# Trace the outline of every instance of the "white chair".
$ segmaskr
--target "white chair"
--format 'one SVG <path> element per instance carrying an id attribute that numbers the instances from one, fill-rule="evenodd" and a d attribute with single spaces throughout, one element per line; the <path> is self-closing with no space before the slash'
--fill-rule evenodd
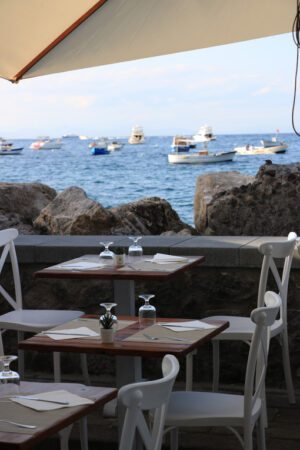
<path id="1" fill-rule="evenodd" d="M 295 403 L 295 397 L 290 364 L 288 338 L 287 313 L 287 302 L 288 286 L 290 273 L 294 250 L 297 240 L 297 235 L 291 232 L 286 240 L 268 241 L 259 246 L 259 252 L 263 255 L 263 259 L 260 277 L 257 302 L 257 307 L 263 306 L 263 301 L 270 271 L 273 274 L 282 302 L 279 319 L 273 324 L 271 331 L 271 338 L 277 336 L 282 348 L 282 352 L 283 366 L 289 401 L 291 403 Z M 217 393 L 219 385 L 219 345 L 220 341 L 239 340 L 249 344 L 253 335 L 255 326 L 248 317 L 232 316 L 212 316 L 205 319 L 220 320 L 225 320 L 230 322 L 230 326 L 225 330 L 213 339 L 213 391 Z M 275 263 L 274 258 L 284 260 L 284 263 L 281 278 Z"/>
<path id="2" fill-rule="evenodd" d="M 176 358 L 171 355 L 167 355 L 163 358 L 162 365 L 163 378 L 157 380 L 145 382 L 140 382 L 124 386 L 119 390 L 118 397 L 118 402 L 126 408 L 125 417 L 120 441 L 119 450 L 130 450 L 132 449 L 136 432 L 138 430 L 145 446 L 146 450 L 161 450 L 164 427 L 164 422 L 169 398 L 177 375 L 179 370 L 179 364 Z M 151 411 L 151 416 L 153 421 L 153 425 L 150 430 L 144 415 L 144 411 Z"/>
<path id="3" fill-rule="evenodd" d="M 278 313 L 281 303 L 280 295 L 269 291 L 265 295 L 265 306 L 253 310 L 251 314 L 251 320 L 254 326 L 254 331 L 251 342 L 247 365 L 244 389 L 244 395 L 238 395 L 208 392 L 187 391 L 173 392 L 170 397 L 165 423 L 167 427 L 176 427 L 171 432 L 171 450 L 178 450 L 178 428 L 187 427 L 228 427 L 238 438 L 244 450 L 253 450 L 252 433 L 256 423 L 258 427 L 258 449 L 265 450 L 263 402 L 264 383 L 267 365 L 267 359 L 271 327 Z M 243 431 L 243 437 L 236 431 L 234 427 L 241 427 Z"/>
<path id="4" fill-rule="evenodd" d="M 78 318 L 84 314 L 82 311 L 62 310 L 27 310 L 22 308 L 22 295 L 21 286 L 18 263 L 15 249 L 14 242 L 18 235 L 17 229 L 8 229 L 0 231 L 0 245 L 3 249 L 0 259 L 0 275 L 8 255 L 9 255 L 12 269 L 15 293 L 15 300 L 0 283 L 0 293 L 14 310 L 0 316 L 0 354 L 4 354 L 2 335 L 6 330 L 13 330 L 17 331 L 18 342 L 24 339 L 24 332 L 30 332 L 37 333 Z M 53 354 L 54 368 L 54 380 L 59 383 L 61 377 L 60 370 L 60 353 L 56 352 Z M 86 384 L 89 384 L 89 378 L 85 354 L 81 354 L 81 364 L 84 377 Z M 22 350 L 19 350 L 19 372 L 22 379 L 24 374 L 24 354 Z"/>

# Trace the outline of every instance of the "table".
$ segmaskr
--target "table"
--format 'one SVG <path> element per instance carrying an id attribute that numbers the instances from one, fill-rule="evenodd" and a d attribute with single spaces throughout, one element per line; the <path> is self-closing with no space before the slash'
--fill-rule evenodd
<path id="1" fill-rule="evenodd" d="M 37 393 L 59 390 L 63 389 L 78 395 L 94 400 L 93 404 L 60 409 L 55 411 L 43 412 L 45 424 L 31 434 L 25 434 L 20 427 L 15 429 L 19 432 L 10 432 L 0 431 L 0 450 L 25 450 L 33 446 L 46 439 L 57 432 L 71 425 L 76 421 L 83 418 L 88 414 L 116 397 L 117 393 L 117 389 L 111 388 L 86 386 L 81 384 L 69 383 L 50 383 L 22 382 L 20 386 L 20 391 L 26 395 Z M 15 406 L 24 410 L 24 422 L 29 423 L 26 419 L 26 411 L 30 411 L 33 416 L 41 417 L 41 413 L 32 410 L 20 405 Z M 3 409 L 7 403 L 0 403 L 0 409 Z M 3 410 L 0 417 L 4 418 Z M 13 417 L 8 416 L 13 421 Z"/>
<path id="2" fill-rule="evenodd" d="M 117 304 L 117 315 L 135 316 L 135 288 L 134 284 L 136 280 L 142 280 L 147 281 L 151 280 L 160 281 L 165 281 L 183 272 L 204 262 L 205 256 L 188 256 L 188 262 L 172 264 L 167 271 L 165 265 L 154 265 L 148 264 L 147 270 L 136 269 L 140 264 L 146 260 L 152 259 L 153 255 L 130 257 L 126 256 L 125 263 L 125 267 L 121 268 L 114 267 L 111 260 L 100 260 L 98 255 L 83 255 L 82 257 L 67 261 L 58 265 L 46 268 L 35 273 L 35 277 L 40 278 L 59 278 L 82 279 L 112 279 L 114 286 L 114 300 Z M 120 387 L 133 381 L 141 379 L 141 365 L 139 360 L 135 358 L 127 358 L 128 354 L 122 353 L 122 357 L 116 357 L 117 386 Z M 96 270 L 72 270 L 63 268 L 63 264 L 69 264 L 80 261 L 101 262 L 105 263 L 107 267 Z"/>

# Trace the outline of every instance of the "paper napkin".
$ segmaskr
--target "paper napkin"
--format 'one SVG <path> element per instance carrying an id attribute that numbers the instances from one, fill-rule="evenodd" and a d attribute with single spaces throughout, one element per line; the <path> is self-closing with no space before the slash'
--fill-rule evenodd
<path id="1" fill-rule="evenodd" d="M 189 258 L 173 255 L 164 254 L 160 253 L 156 253 L 151 261 L 158 264 L 162 264 L 177 263 L 189 262 Z"/>
<path id="2" fill-rule="evenodd" d="M 91 262 L 84 261 L 80 261 L 78 262 L 68 263 L 57 265 L 54 267 L 73 270 L 85 270 L 96 269 L 101 268 L 105 266 L 104 264 Z"/>
<path id="3" fill-rule="evenodd" d="M 55 400 L 68 402 L 68 405 L 64 405 L 52 403 L 45 401 L 30 400 L 12 397 L 10 399 L 14 402 L 38 411 L 47 411 L 76 406 L 92 404 L 95 402 L 93 400 L 81 397 L 75 394 L 73 394 L 65 390 L 59 390 L 55 391 L 37 394 L 28 394 L 28 396 L 38 398 L 44 400 L 50 400 L 55 401 Z"/>
<path id="4" fill-rule="evenodd" d="M 180 332 L 186 331 L 201 330 L 214 328 L 217 326 L 215 325 L 209 324 L 205 322 L 198 320 L 195 320 L 191 321 L 176 323 L 172 322 L 168 323 L 167 322 L 161 323 L 158 324 L 173 331 Z"/>
<path id="5" fill-rule="evenodd" d="M 95 337 L 101 335 L 87 327 L 77 327 L 79 328 L 67 329 L 62 329 L 58 330 L 56 329 L 45 331 L 44 330 L 43 335 L 45 335 L 55 340 L 70 339 L 88 337 Z"/>

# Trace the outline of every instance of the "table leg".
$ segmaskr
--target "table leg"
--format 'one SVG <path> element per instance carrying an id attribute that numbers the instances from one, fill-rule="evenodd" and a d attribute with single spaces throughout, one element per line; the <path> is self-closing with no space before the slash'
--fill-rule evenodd
<path id="1" fill-rule="evenodd" d="M 135 284 L 133 280 L 114 280 L 114 299 L 117 304 L 116 310 L 118 315 L 126 315 L 135 316 L 136 312 L 135 311 Z"/>

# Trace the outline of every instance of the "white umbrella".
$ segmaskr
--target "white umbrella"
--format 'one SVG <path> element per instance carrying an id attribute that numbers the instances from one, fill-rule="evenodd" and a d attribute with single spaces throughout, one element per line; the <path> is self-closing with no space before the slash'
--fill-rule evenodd
<path id="1" fill-rule="evenodd" d="M 1 26 L 0 31 L 0 76 L 12 81 L 49 74 L 143 58 L 219 45 L 290 32 L 296 12 L 296 0 L 101 0 L 96 2 L 92 0 L 1 0 L 0 5 Z"/>

